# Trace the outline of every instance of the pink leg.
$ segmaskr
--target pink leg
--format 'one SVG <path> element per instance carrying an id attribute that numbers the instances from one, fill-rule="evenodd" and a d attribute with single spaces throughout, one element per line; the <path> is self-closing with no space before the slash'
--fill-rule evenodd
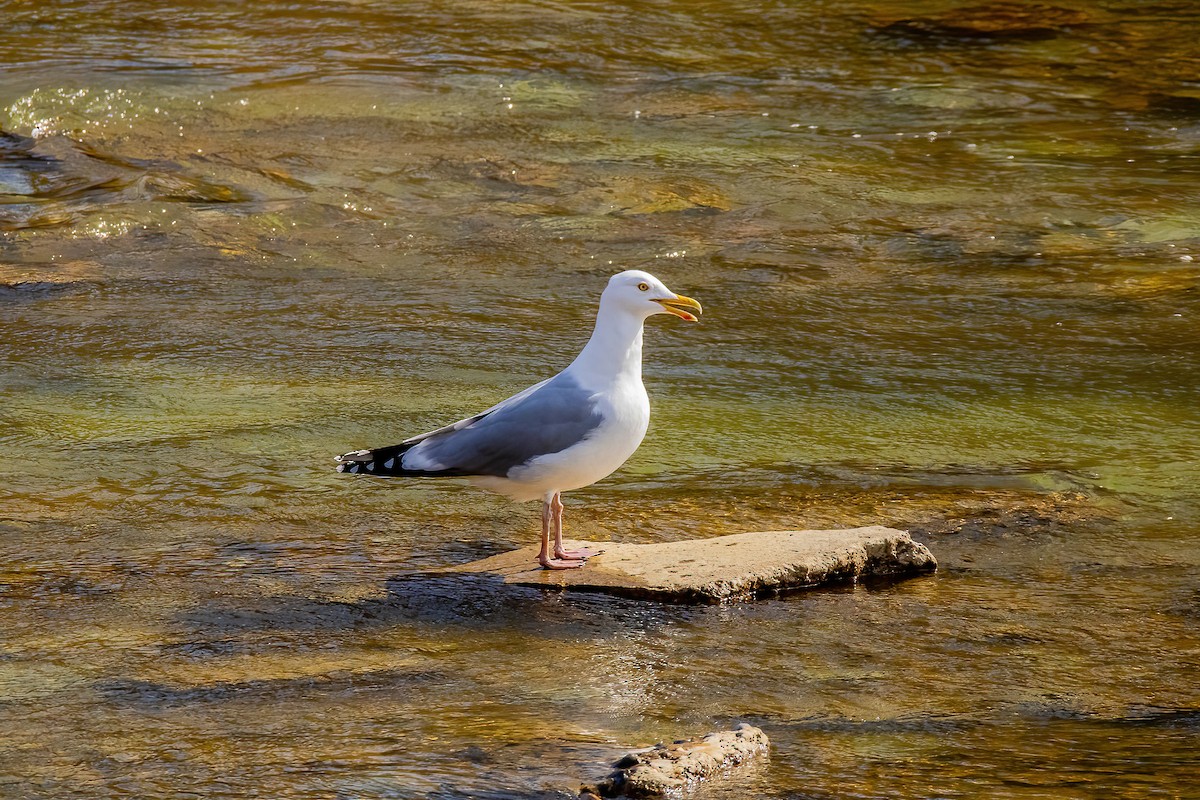
<path id="1" fill-rule="evenodd" d="M 602 551 L 585 548 L 570 550 L 564 549 L 562 534 L 562 515 L 564 507 L 561 501 L 561 493 L 555 493 L 551 500 L 550 507 L 553 513 L 554 541 L 554 551 L 555 557 L 560 559 L 585 560 L 590 556 L 599 555 Z"/>
<path id="2" fill-rule="evenodd" d="M 544 568 L 555 570 L 581 568 L 584 564 L 585 560 L 570 558 L 556 553 L 556 558 L 550 558 L 550 528 L 555 515 L 552 509 L 551 502 L 548 500 L 543 503 L 542 518 L 542 531 L 541 546 L 538 561 Z M 556 534 L 556 542 L 560 542 L 561 531 Z M 561 550 L 561 545 L 556 546 L 556 551 Z M 561 504 L 559 504 L 559 513 L 561 513 Z M 557 494 L 553 498 L 557 500 Z M 555 527 L 561 528 L 561 524 Z"/>

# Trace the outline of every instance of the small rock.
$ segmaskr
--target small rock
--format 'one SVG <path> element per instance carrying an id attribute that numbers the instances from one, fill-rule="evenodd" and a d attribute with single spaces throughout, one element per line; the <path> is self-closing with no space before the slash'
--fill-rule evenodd
<path id="1" fill-rule="evenodd" d="M 717 775 L 769 749 L 769 741 L 763 730 L 742 722 L 734 730 L 710 733 L 698 739 L 680 740 L 670 744 L 659 744 L 649 749 L 628 754 L 614 764 L 614 771 L 594 787 L 583 787 L 579 800 L 587 800 L 591 798 L 624 796 L 634 798 L 658 797 L 688 788 L 697 782 Z"/>

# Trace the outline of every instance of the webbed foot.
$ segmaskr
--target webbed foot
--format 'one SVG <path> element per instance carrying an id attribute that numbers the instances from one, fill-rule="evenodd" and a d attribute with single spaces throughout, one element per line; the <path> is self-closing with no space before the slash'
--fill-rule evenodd
<path id="1" fill-rule="evenodd" d="M 555 550 L 554 557 L 558 559 L 581 560 L 585 560 L 590 557 L 602 554 L 604 550 L 584 547 L 576 549 L 563 549 Z"/>
<path id="2" fill-rule="evenodd" d="M 539 558 L 539 562 L 544 569 L 557 570 L 575 569 L 583 567 L 586 563 L 586 559 L 562 558 Z"/>

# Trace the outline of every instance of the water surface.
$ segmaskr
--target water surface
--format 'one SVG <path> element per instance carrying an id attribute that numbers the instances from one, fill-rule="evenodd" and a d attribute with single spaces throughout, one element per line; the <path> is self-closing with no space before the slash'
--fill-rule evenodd
<path id="1" fill-rule="evenodd" d="M 769 732 L 774 753 L 740 779 L 702 788 L 709 798 L 1188 797 L 1200 741 L 1200 291 L 1200 16 L 1190 3 L 1072 2 L 1056 10 L 1023 3 L 965 12 L 954 2 L 769 3 L 754 9 L 715 3 L 120 3 L 3 4 L 0 65 L 0 795 L 11 797 L 555 797 L 603 774 L 606 761 L 631 748 L 749 720 Z M 598 293 L 613 271 L 644 267 L 706 305 L 701 325 L 655 318 L 647 331 L 646 376 L 655 414 L 646 444 L 618 475 L 567 497 L 571 534 L 645 543 L 761 529 L 886 523 L 910 529 L 940 557 L 937 575 L 894 585 L 848 587 L 741 606 L 689 608 L 399 580 L 399 575 L 532 543 L 538 512 L 451 482 L 378 482 L 333 474 L 333 453 L 392 442 L 481 409 L 566 365 L 586 339 Z"/>

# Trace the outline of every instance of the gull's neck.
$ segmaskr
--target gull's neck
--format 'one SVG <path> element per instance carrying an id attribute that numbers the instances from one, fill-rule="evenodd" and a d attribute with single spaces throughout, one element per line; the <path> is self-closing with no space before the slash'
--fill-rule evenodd
<path id="1" fill-rule="evenodd" d="M 641 380 L 641 360 L 644 318 L 632 315 L 620 309 L 607 306 L 602 298 L 594 330 L 587 344 L 567 369 L 594 380 Z"/>

